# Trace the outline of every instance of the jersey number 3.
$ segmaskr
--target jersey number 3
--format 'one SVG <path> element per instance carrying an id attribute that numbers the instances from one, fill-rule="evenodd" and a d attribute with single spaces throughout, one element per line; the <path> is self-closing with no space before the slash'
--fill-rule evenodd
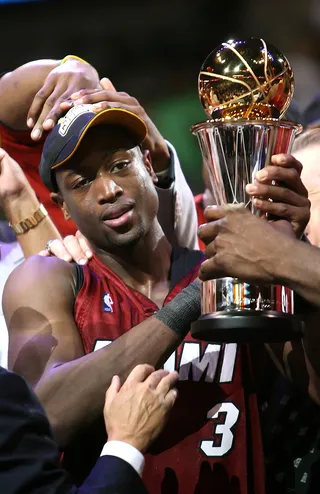
<path id="1" fill-rule="evenodd" d="M 233 446 L 234 438 L 233 428 L 238 422 L 240 413 L 239 409 L 231 402 L 225 402 L 214 406 L 207 414 L 207 418 L 214 421 L 213 434 L 213 440 L 211 439 L 201 441 L 200 446 L 200 450 L 208 457 L 221 457 L 229 453 Z"/>

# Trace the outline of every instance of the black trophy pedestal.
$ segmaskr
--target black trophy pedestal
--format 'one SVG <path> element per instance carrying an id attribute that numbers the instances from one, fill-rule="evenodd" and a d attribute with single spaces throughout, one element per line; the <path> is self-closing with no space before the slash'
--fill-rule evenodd
<path id="1" fill-rule="evenodd" d="M 300 339 L 303 334 L 304 325 L 303 321 L 296 316 L 273 311 L 263 311 L 247 310 L 243 311 L 235 310 L 211 313 L 203 315 L 191 325 L 191 336 L 196 339 L 210 342 L 237 343 L 269 343 L 282 342 Z"/>

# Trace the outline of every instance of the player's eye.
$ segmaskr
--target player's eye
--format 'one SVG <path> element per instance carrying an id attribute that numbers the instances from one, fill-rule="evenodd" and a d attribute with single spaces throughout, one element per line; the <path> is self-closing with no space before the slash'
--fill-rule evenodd
<path id="1" fill-rule="evenodd" d="M 130 160 L 125 160 L 115 163 L 111 168 L 111 173 L 117 173 L 125 169 L 127 169 L 130 164 Z"/>
<path id="2" fill-rule="evenodd" d="M 93 181 L 87 178 L 82 178 L 80 179 L 72 185 L 73 190 L 74 189 L 83 188 L 89 185 L 89 184 Z"/>

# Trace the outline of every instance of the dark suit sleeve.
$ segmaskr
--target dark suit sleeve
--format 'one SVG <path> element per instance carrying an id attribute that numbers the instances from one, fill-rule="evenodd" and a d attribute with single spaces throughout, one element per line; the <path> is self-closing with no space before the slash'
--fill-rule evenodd
<path id="1" fill-rule="evenodd" d="M 140 477 L 131 465 L 130 465 L 125 461 L 117 457 L 108 455 L 100 457 L 90 474 L 80 488 L 74 488 L 70 490 L 70 494 L 80 493 L 81 494 L 148 494 Z"/>
<path id="2" fill-rule="evenodd" d="M 147 494 L 142 482 L 139 476 L 129 464 L 118 458 L 110 456 L 101 457 L 97 462 L 91 473 L 81 487 L 74 487 L 66 471 L 59 467 L 59 452 L 56 444 L 46 415 L 38 399 L 20 375 L 6 371 L 0 366 L 0 492 L 7 494 L 86 494 Z"/>
<path id="3" fill-rule="evenodd" d="M 59 491 L 60 486 L 67 482 L 68 474 L 59 468 L 59 453 L 55 442 L 45 413 L 36 396 L 21 377 L 0 367 L 0 478 L 1 492 L 8 494 L 27 492 L 31 494 L 45 493 L 52 494 Z"/>

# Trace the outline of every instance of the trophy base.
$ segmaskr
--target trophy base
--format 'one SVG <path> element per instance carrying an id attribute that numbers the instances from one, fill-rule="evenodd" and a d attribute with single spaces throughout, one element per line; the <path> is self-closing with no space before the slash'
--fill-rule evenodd
<path id="1" fill-rule="evenodd" d="M 269 343 L 282 342 L 299 339 L 303 336 L 304 323 L 297 316 L 273 311 L 262 311 L 248 310 L 244 311 L 232 310 L 205 314 L 191 325 L 191 334 L 193 338 L 214 343 L 218 342 L 227 343 Z"/>

